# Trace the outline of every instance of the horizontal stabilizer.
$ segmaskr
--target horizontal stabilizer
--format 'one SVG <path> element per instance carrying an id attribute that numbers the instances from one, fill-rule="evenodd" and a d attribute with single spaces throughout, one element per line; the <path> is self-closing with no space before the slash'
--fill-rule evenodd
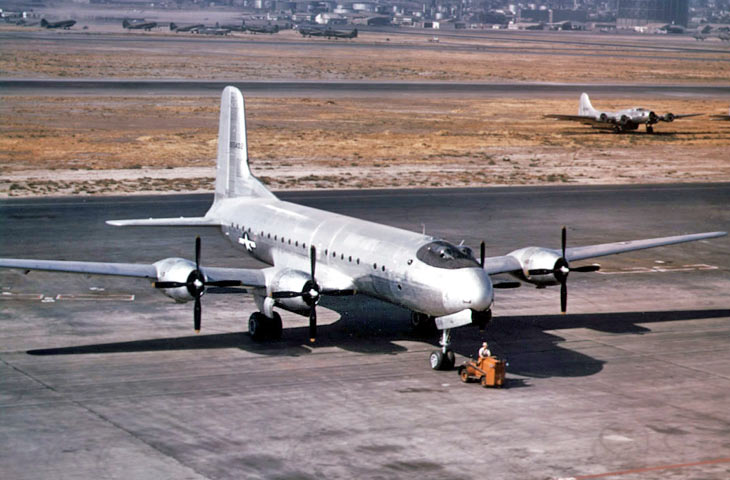
<path id="1" fill-rule="evenodd" d="M 109 225 L 118 226 L 220 226 L 220 222 L 219 220 L 207 217 L 180 217 L 176 218 L 156 218 L 140 219 L 118 220 L 109 220 L 105 222 Z"/>

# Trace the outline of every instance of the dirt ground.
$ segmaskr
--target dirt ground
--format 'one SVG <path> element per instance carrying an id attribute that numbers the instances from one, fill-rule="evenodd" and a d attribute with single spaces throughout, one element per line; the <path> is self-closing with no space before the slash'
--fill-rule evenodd
<path id="1" fill-rule="evenodd" d="M 428 187 L 571 183 L 590 184 L 730 181 L 730 122 L 717 122 L 705 116 L 659 124 L 654 135 L 635 133 L 616 135 L 573 123 L 544 119 L 544 113 L 576 114 L 578 98 L 468 98 L 402 97 L 392 94 L 386 98 L 247 98 L 249 149 L 253 171 L 274 189 Z M 40 97 L 0 96 L 0 196 L 122 193 L 170 191 L 211 191 L 214 177 L 219 99 L 206 97 Z M 207 55 L 180 57 L 178 43 L 151 42 L 145 55 L 129 55 L 131 48 L 142 48 L 133 41 L 112 49 L 106 42 L 57 42 L 42 35 L 35 41 L 0 43 L 0 77 L 177 77 L 210 75 L 217 80 L 239 75 L 243 78 L 431 79 L 468 81 L 477 79 L 581 81 L 594 79 L 599 71 L 604 82 L 613 79 L 636 80 L 642 71 L 670 83 L 718 84 L 730 78 L 730 61 L 703 61 L 703 52 L 694 53 L 699 60 L 638 59 L 644 51 L 618 65 L 598 65 L 608 57 L 574 57 L 563 55 L 560 44 L 530 45 L 526 52 L 549 48 L 557 51 L 538 62 L 528 54 L 480 55 L 480 61 L 460 57 L 476 53 L 403 48 L 393 60 L 382 58 L 382 50 L 358 49 L 355 56 L 349 46 L 326 47 L 326 56 L 296 49 L 278 57 L 272 53 L 290 50 L 257 40 L 244 46 L 213 41 Z M 661 113 L 727 113 L 727 101 L 657 97 L 639 102 Z M 637 106 L 637 98 L 594 99 L 594 106 L 605 110 Z M 241 52 L 225 70 L 225 57 L 240 48 Z M 415 39 L 402 39 L 403 47 Z M 282 34 L 284 45 L 292 39 Z"/>

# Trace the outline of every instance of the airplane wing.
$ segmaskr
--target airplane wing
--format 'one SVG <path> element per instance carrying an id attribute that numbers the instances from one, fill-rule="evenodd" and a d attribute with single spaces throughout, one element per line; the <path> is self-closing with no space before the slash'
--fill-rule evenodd
<path id="1" fill-rule="evenodd" d="M 701 113 L 695 113 L 691 114 L 672 114 L 672 120 L 667 120 L 662 116 L 659 117 L 660 120 L 665 121 L 670 121 L 679 119 L 684 118 L 694 117 L 704 115 Z"/>
<path id="2" fill-rule="evenodd" d="M 113 263 L 45 260 L 0 258 L 0 268 L 11 268 L 29 271 L 34 270 L 62 272 L 83 274 L 104 275 L 145 278 L 152 280 L 158 280 L 158 270 L 154 264 Z M 224 280 L 239 280 L 244 286 L 253 287 L 266 287 L 264 270 L 258 269 L 211 267 L 200 267 L 209 281 Z"/>
<path id="3" fill-rule="evenodd" d="M 118 220 L 107 220 L 106 223 L 113 226 L 220 226 L 220 221 L 212 218 L 204 217 L 178 217 L 176 218 L 156 218 L 140 219 Z"/>
<path id="4" fill-rule="evenodd" d="M 603 125 L 607 123 L 595 118 L 591 116 L 573 115 L 549 114 L 543 116 L 546 118 L 551 118 L 560 120 L 573 121 L 579 122 L 584 124 L 593 125 Z"/>
<path id="5" fill-rule="evenodd" d="M 66 272 L 72 273 L 91 274 L 136 277 L 153 279 L 157 279 L 157 271 L 154 265 L 148 264 L 112 263 L 44 260 L 0 258 L 0 268 L 11 268 L 25 270 L 36 270 Z"/>
<path id="6" fill-rule="evenodd" d="M 579 247 L 571 247 L 566 249 L 566 258 L 568 261 L 579 260 L 651 248 L 712 238 L 721 237 L 728 234 L 725 232 L 707 232 L 705 233 L 693 234 L 629 241 L 610 243 Z"/>
<path id="7" fill-rule="evenodd" d="M 626 241 L 567 248 L 565 256 L 567 261 L 581 260 L 651 248 L 725 236 L 726 232 L 719 231 L 694 234 L 673 236 L 638 240 Z M 523 269 L 517 258 L 508 255 L 486 258 L 484 268 L 490 275 L 501 273 L 517 272 Z M 560 250 L 556 248 L 553 252 L 560 255 Z"/>

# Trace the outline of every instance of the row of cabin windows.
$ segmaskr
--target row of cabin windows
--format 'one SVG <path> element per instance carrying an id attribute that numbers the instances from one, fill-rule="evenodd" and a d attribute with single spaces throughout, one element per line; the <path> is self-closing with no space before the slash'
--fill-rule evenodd
<path id="1" fill-rule="evenodd" d="M 249 226 L 248 230 L 244 227 L 237 225 L 231 225 L 231 227 L 244 232 L 249 231 L 247 232 L 252 233 L 252 230 Z M 266 233 L 263 231 L 261 231 L 261 237 L 265 236 L 268 240 L 272 238 L 271 233 Z M 282 235 L 281 242 L 284 243 L 293 244 L 291 239 L 286 240 Z M 377 263 L 373 263 L 373 269 L 375 270 L 379 269 Z M 348 260 L 351 264 L 353 260 L 353 256 L 348 256 Z M 278 241 L 278 235 L 275 234 L 273 238 L 275 242 Z M 337 254 L 334 250 L 332 253 L 332 258 L 336 258 Z M 339 258 L 344 261 L 345 255 L 341 253 Z M 302 242 L 301 247 L 306 250 L 306 243 Z M 360 263 L 360 259 L 356 257 L 356 264 L 359 265 Z M 295 241 L 295 247 L 299 247 L 300 243 L 297 241 Z M 380 269 L 384 272 L 386 269 L 383 264 Z M 325 249 L 325 256 L 328 256 L 328 249 Z"/>

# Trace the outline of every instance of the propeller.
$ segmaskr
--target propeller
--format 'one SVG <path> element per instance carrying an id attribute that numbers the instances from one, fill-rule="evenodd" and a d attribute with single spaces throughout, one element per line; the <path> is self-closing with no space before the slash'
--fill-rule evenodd
<path id="1" fill-rule="evenodd" d="M 310 307 L 309 316 L 309 326 L 310 342 L 314 342 L 316 338 L 317 323 L 316 311 L 316 307 L 322 295 L 337 296 L 347 296 L 356 294 L 356 290 L 352 289 L 345 289 L 341 290 L 335 289 L 322 289 L 315 279 L 316 261 L 316 248 L 313 244 L 310 248 L 310 279 L 306 281 L 301 291 L 285 291 L 273 292 L 271 296 L 275 299 L 281 299 L 301 297 L 305 304 Z"/>
<path id="2" fill-rule="evenodd" d="M 599 270 L 600 266 L 596 264 L 571 268 L 566 258 L 566 243 L 567 235 L 565 226 L 563 225 L 561 235 L 561 256 L 556 262 L 553 269 L 540 269 L 528 270 L 528 275 L 545 275 L 552 274 L 560 284 L 561 288 L 560 293 L 561 313 L 565 314 L 567 309 L 567 279 L 570 272 L 594 272 Z"/>
<path id="3" fill-rule="evenodd" d="M 494 282 L 492 285 L 493 288 L 498 289 L 507 289 L 518 288 L 521 286 L 521 282 L 504 281 Z M 480 265 L 483 270 L 485 263 L 486 246 L 484 240 L 480 244 Z"/>
<path id="4" fill-rule="evenodd" d="M 197 236 L 195 242 L 195 269 L 189 275 L 186 282 L 160 281 L 153 284 L 155 288 L 165 289 L 186 287 L 189 293 L 195 299 L 194 308 L 194 330 L 198 333 L 201 328 L 202 309 L 200 300 L 207 287 L 228 287 L 241 286 L 242 282 L 235 280 L 228 280 L 208 281 L 200 268 L 201 238 Z"/>

